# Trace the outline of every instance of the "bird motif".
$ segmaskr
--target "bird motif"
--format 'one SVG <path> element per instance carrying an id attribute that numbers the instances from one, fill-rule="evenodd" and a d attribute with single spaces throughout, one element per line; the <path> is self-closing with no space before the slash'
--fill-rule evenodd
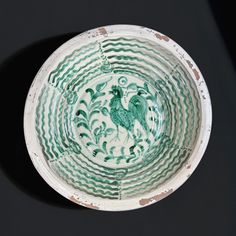
<path id="1" fill-rule="evenodd" d="M 125 128 L 127 131 L 128 138 L 130 137 L 129 133 L 130 131 L 133 136 L 135 140 L 134 127 L 136 119 L 140 124 L 147 134 L 149 133 L 149 128 L 146 121 L 146 116 L 148 109 L 148 105 L 146 100 L 143 96 L 142 97 L 140 92 L 139 92 L 135 95 L 133 95 L 129 101 L 128 106 L 128 110 L 124 108 L 123 104 L 122 104 L 121 100 L 123 97 L 123 91 L 121 87 L 117 85 L 113 85 L 110 92 L 113 96 L 111 99 L 109 106 L 110 106 L 110 117 L 113 123 L 116 125 L 117 131 L 116 139 L 120 140 L 119 139 L 119 126 Z"/>

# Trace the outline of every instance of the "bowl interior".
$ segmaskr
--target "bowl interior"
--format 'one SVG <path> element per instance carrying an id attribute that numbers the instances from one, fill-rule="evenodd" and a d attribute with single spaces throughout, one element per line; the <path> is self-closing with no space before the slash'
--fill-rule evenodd
<path id="1" fill-rule="evenodd" d="M 88 195 L 94 198 L 119 201 L 136 198 L 151 192 L 162 186 L 186 164 L 198 139 L 201 120 L 201 105 L 198 91 L 189 72 L 179 59 L 167 48 L 158 43 L 140 36 L 128 35 L 106 35 L 106 37 L 95 37 L 81 44 L 73 45 L 73 50 L 66 50 L 60 58 L 55 60 L 47 72 L 38 93 L 33 120 L 36 136 L 44 158 L 51 172 L 76 193 Z"/>

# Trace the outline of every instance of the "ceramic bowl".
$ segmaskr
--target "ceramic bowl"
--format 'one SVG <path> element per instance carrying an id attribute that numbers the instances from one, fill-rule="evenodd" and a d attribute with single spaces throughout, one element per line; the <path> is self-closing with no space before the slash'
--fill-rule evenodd
<path id="1" fill-rule="evenodd" d="M 59 193 L 74 202 L 83 206 L 99 210 L 116 211 L 135 209 L 149 205 L 164 198 L 173 192 L 187 180 L 198 164 L 206 148 L 210 134 L 212 118 L 210 100 L 206 84 L 200 71 L 188 54 L 176 43 L 168 37 L 154 30 L 144 27 L 129 25 L 112 25 L 98 28 L 85 32 L 68 41 L 56 50 L 43 65 L 35 77 L 27 97 L 24 116 L 24 128 L 27 147 L 31 158 L 35 167 L 47 183 Z"/>

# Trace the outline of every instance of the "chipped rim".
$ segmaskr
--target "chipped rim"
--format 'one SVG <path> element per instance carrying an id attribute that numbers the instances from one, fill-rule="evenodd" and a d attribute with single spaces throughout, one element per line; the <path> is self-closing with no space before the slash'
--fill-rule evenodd
<path id="1" fill-rule="evenodd" d="M 24 118 L 24 130 L 26 145 L 31 159 L 35 167 L 41 176 L 52 188 L 65 197 L 75 203 L 89 208 L 106 211 L 121 211 L 135 209 L 150 205 L 168 196 L 182 185 L 189 177 L 193 172 L 199 163 L 206 149 L 210 137 L 212 121 L 212 111 L 209 93 L 203 77 L 199 69 L 193 60 L 184 49 L 171 39 L 165 35 L 154 30 L 142 26 L 132 25 L 111 25 L 93 29 L 78 35 L 65 43 L 52 53 L 42 66 L 35 77 L 29 90 L 25 105 Z M 200 97 L 201 109 L 201 124 L 198 139 L 192 153 L 184 167 L 183 167 L 172 177 L 153 191 L 134 198 L 122 200 L 110 200 L 96 197 L 77 190 L 63 182 L 59 177 L 54 174 L 47 164 L 36 136 L 34 125 L 35 108 L 37 99 L 42 85 L 53 65 L 70 49 L 80 44 L 94 40 L 94 36 L 99 39 L 109 36 L 114 36 L 116 35 L 129 35 L 146 38 L 164 47 L 180 60 L 190 74 L 195 84 Z"/>

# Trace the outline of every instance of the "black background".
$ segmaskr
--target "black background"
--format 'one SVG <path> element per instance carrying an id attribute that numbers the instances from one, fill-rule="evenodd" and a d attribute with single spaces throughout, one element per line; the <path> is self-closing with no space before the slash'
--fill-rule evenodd
<path id="1" fill-rule="evenodd" d="M 235 145 L 236 123 L 236 89 L 235 32 L 233 7 L 225 1 L 187 0 L 138 1 L 124 0 L 105 1 L 101 0 L 33 1 L 28 0 L 14 1 L 0 1 L 0 79 L 7 84 L 1 86 L 2 92 L 7 89 L 7 93 L 1 101 L 6 107 L 2 106 L 1 113 L 7 120 L 2 123 L 2 130 L 10 126 L 6 135 L 1 132 L 7 144 L 1 142 L 0 171 L 0 235 L 6 236 L 33 235 L 107 235 L 111 236 L 120 235 L 200 235 L 229 236 L 236 234 L 233 224 L 235 220 L 236 200 L 236 188 L 234 171 L 236 163 Z M 170 196 L 158 203 L 142 209 L 125 212 L 102 212 L 79 207 L 60 196 L 43 181 L 32 165 L 25 146 L 22 126 L 24 104 L 28 89 L 37 71 L 49 55 L 64 42 L 80 32 L 100 26 L 120 23 L 143 25 L 161 32 L 169 36 L 182 46 L 193 58 L 203 73 L 211 95 L 213 111 L 213 126 L 211 138 L 205 154 L 197 169 L 191 177 L 183 186 Z"/>

